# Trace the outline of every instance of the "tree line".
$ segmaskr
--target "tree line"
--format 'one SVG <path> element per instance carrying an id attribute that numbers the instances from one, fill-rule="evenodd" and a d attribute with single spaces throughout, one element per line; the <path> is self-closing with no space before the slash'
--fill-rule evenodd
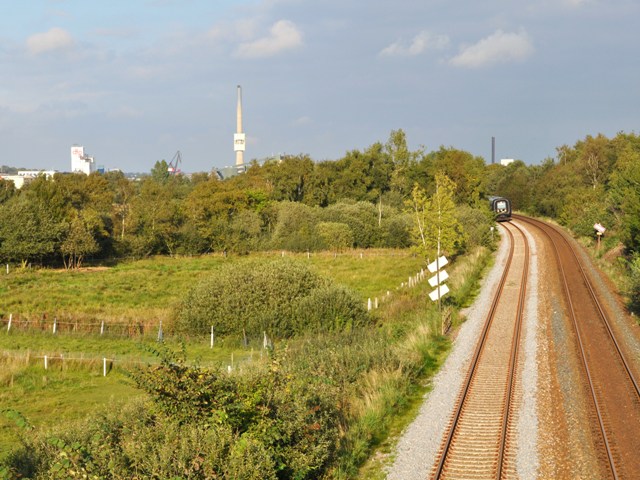
<path id="1" fill-rule="evenodd" d="M 244 174 L 220 181 L 215 174 L 168 175 L 166 161 L 157 161 L 150 173 L 139 181 L 128 180 L 120 171 L 103 174 L 57 174 L 52 178 L 40 177 L 17 191 L 10 181 L 0 180 L 0 258 L 3 262 L 30 263 L 76 267 L 89 258 L 95 260 L 156 255 L 195 255 L 213 252 L 243 253 L 263 249 L 302 250 L 386 247 L 402 248 L 420 242 L 416 226 L 416 199 L 432 197 L 436 192 L 438 175 L 446 177 L 449 194 L 455 206 L 457 236 L 450 253 L 464 251 L 468 246 L 488 243 L 490 222 L 485 199 L 489 194 L 509 197 L 515 209 L 554 219 L 580 236 L 594 238 L 593 224 L 597 222 L 608 228 L 603 240 L 607 249 L 620 244 L 630 269 L 634 262 L 640 267 L 640 136 L 622 131 L 610 139 L 601 134 L 558 147 L 556 156 L 533 166 L 517 161 L 507 166 L 486 164 L 482 158 L 448 146 L 429 152 L 423 148 L 410 151 L 403 130 L 393 130 L 385 143 L 377 142 L 362 151 L 353 149 L 337 160 L 314 161 L 307 155 L 296 155 L 260 164 L 254 161 Z"/>
<path id="2" fill-rule="evenodd" d="M 416 185 L 429 195 L 434 191 L 436 175 L 443 173 L 455 184 L 453 194 L 463 225 L 465 217 L 483 217 L 482 228 L 488 232 L 490 219 L 485 204 L 487 170 L 483 159 L 453 148 L 442 147 L 434 152 L 409 151 L 403 130 L 395 130 L 385 143 L 378 142 L 363 150 L 348 151 L 340 160 L 315 162 L 307 155 L 289 156 L 262 164 L 253 161 L 244 174 L 221 181 L 214 173 L 197 173 L 190 176 L 168 174 L 165 160 L 157 162 L 149 174 L 138 181 L 132 181 L 119 172 L 84 174 L 56 174 L 51 178 L 39 177 L 18 191 L 10 181 L 0 180 L 0 261 L 14 263 L 77 267 L 87 260 L 100 261 L 113 258 L 142 257 L 154 255 L 195 255 L 216 252 L 243 253 L 265 249 L 306 250 L 385 247 L 402 248 L 412 245 L 413 216 L 408 204 Z M 460 249 L 486 241 L 486 233 L 470 228 L 457 244 Z"/>

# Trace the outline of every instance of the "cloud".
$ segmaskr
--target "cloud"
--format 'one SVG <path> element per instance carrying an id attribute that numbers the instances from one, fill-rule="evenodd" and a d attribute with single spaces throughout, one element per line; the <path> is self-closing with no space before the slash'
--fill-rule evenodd
<path id="1" fill-rule="evenodd" d="M 410 44 L 406 45 L 399 41 L 393 43 L 380 51 L 379 55 L 384 56 L 415 56 L 431 49 L 442 49 L 447 47 L 449 43 L 449 38 L 444 35 L 438 35 L 432 34 L 426 31 L 422 31 L 413 38 Z"/>
<path id="2" fill-rule="evenodd" d="M 507 33 L 499 30 L 473 45 L 462 48 L 459 54 L 451 59 L 449 63 L 455 66 L 463 67 L 476 68 L 498 63 L 523 60 L 532 54 L 534 50 L 532 43 L 529 37 L 525 32 L 515 33 Z"/>
<path id="3" fill-rule="evenodd" d="M 35 34 L 27 38 L 27 45 L 28 51 L 32 54 L 37 55 L 48 52 L 67 49 L 75 44 L 71 35 L 66 30 L 55 27 L 46 32 Z"/>
<path id="4" fill-rule="evenodd" d="M 312 123 L 312 121 L 311 117 L 307 116 L 301 116 L 293 121 L 292 125 L 295 126 L 302 126 L 307 125 Z"/>
<path id="5" fill-rule="evenodd" d="M 283 51 L 293 49 L 302 45 L 302 35 L 298 28 L 291 22 L 287 20 L 280 20 L 273 25 L 268 36 L 249 42 L 244 43 L 239 46 L 236 51 L 236 56 L 240 57 L 251 58 L 264 57 L 273 56 Z"/>

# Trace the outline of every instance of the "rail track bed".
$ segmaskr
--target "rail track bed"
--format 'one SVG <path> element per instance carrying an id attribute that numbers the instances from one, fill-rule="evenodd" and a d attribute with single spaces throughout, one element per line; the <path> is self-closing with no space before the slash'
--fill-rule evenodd
<path id="1" fill-rule="evenodd" d="M 579 245 L 560 228 L 524 216 L 514 215 L 512 221 L 501 224 L 504 240 L 479 298 L 469 309 L 467 320 L 457 333 L 453 348 L 414 422 L 407 428 L 399 442 L 394 463 L 388 470 L 390 480 L 422 480 L 428 478 L 491 479 L 575 478 L 596 479 L 640 478 L 640 395 L 637 380 L 640 376 L 640 334 L 634 321 L 625 314 L 615 294 Z"/>
<path id="2" fill-rule="evenodd" d="M 640 391 L 638 387 L 636 367 L 629 361 L 623 345 L 616 337 L 611 313 L 605 303 L 598 299 L 599 293 L 587 269 L 583 266 L 574 244 L 563 231 L 549 224 L 521 216 L 514 215 L 515 223 L 522 223 L 539 230 L 547 239 L 554 252 L 567 318 L 573 334 L 570 341 L 573 351 L 565 353 L 576 356 L 581 367 L 581 387 L 587 402 L 590 425 L 586 426 L 591 432 L 600 472 L 594 472 L 594 478 L 637 478 L 640 470 Z"/>
<path id="3" fill-rule="evenodd" d="M 470 368 L 432 474 L 432 478 L 501 478 L 503 469 L 507 469 L 511 456 L 509 450 L 511 431 L 510 417 L 518 364 L 518 355 L 526 289 L 529 258 L 529 247 L 524 233 L 516 225 L 505 225 L 511 244 L 507 265 L 500 282 L 471 363 Z"/>

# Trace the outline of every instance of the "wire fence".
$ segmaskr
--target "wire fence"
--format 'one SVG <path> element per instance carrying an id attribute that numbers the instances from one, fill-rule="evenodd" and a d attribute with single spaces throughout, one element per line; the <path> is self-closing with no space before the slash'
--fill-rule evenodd
<path id="1" fill-rule="evenodd" d="M 41 365 L 44 370 L 63 370 L 70 367 L 81 365 L 85 368 L 94 369 L 100 369 L 101 376 L 106 376 L 117 366 L 121 368 L 133 368 L 139 366 L 157 365 L 162 362 L 156 358 L 145 359 L 119 358 L 115 356 L 103 356 L 99 355 L 87 356 L 78 353 L 66 355 L 62 353 L 54 354 L 33 353 L 29 351 L 23 352 L 1 351 L 0 356 L 0 364 L 10 362 L 26 365 Z M 266 357 L 267 346 L 261 349 L 252 349 L 245 355 L 238 359 L 234 352 L 230 352 L 228 359 L 205 363 L 199 363 L 197 367 L 202 368 L 215 366 L 225 368 L 229 374 L 238 369 L 240 365 L 257 361 L 263 361 Z"/>
<path id="2" fill-rule="evenodd" d="M 12 330 L 49 332 L 53 334 L 68 333 L 74 333 L 90 335 L 110 336 L 132 338 L 141 338 L 155 336 L 161 341 L 165 334 L 161 321 L 129 321 L 125 322 L 97 321 L 59 318 L 44 313 L 40 319 L 34 319 L 30 316 L 9 314 L 9 317 L 0 317 L 0 329 L 8 332 Z M 426 278 L 425 270 L 421 269 L 417 274 L 408 277 L 407 282 L 402 282 L 397 289 L 414 288 Z M 379 297 L 367 298 L 366 307 L 368 311 L 379 308 L 380 303 L 392 295 L 389 290 Z M 212 326 L 211 337 L 213 342 L 214 334 Z M 244 335 L 243 343 L 246 343 L 246 335 Z"/>
<path id="3" fill-rule="evenodd" d="M 125 337 L 143 337 L 157 334 L 161 326 L 161 322 L 111 322 L 103 321 L 97 322 L 76 320 L 58 319 L 57 315 L 52 318 L 47 315 L 43 315 L 41 319 L 35 320 L 28 316 L 10 314 L 9 317 L 0 317 L 0 328 L 9 331 L 13 330 L 50 332 L 53 334 L 64 333 L 94 334 Z"/>

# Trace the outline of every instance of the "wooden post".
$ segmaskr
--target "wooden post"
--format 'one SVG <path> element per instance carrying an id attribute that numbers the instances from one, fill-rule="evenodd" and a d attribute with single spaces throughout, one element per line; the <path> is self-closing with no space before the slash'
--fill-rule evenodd
<path id="1" fill-rule="evenodd" d="M 102 320 L 101 324 L 100 335 L 103 335 L 104 331 L 104 320 Z"/>
<path id="2" fill-rule="evenodd" d="M 53 332 L 53 334 L 56 334 L 57 328 L 57 317 L 54 317 Z"/>
<path id="3" fill-rule="evenodd" d="M 106 377 L 107 373 L 107 359 L 105 358 L 103 358 L 103 376 Z"/>
<path id="4" fill-rule="evenodd" d="M 214 335 L 214 328 L 212 324 L 211 328 L 210 339 L 210 348 L 213 348 L 214 346 L 214 340 L 215 342 Z"/>
<path id="5" fill-rule="evenodd" d="M 12 321 L 12 314 L 10 314 L 8 323 L 7 332 L 9 332 L 11 327 Z"/>
<path id="6" fill-rule="evenodd" d="M 44 367 L 46 371 L 48 368 L 48 358 L 46 354 L 44 357 Z"/>

